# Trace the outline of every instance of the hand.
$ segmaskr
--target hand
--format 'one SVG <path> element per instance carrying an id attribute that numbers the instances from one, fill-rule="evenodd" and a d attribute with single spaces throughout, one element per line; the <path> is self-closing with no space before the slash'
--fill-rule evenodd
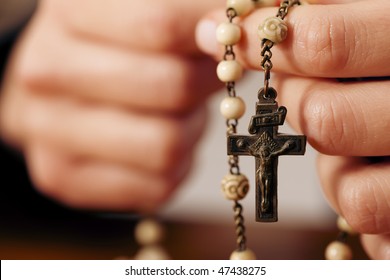
<path id="1" fill-rule="evenodd" d="M 179 0 L 158 1 L 94 0 L 47 0 L 41 1 L 37 12 L 15 51 L 9 67 L 2 94 L 0 116 L 2 138 L 24 152 L 31 176 L 38 190 L 64 204 L 79 208 L 126 211 L 130 210 L 151 211 L 161 205 L 189 172 L 194 148 L 205 126 L 205 100 L 220 84 L 215 77 L 215 62 L 200 53 L 196 46 L 193 34 L 197 20 L 207 11 L 217 7 L 221 3 L 207 0 L 198 1 L 194 4 Z"/>
<path id="2" fill-rule="evenodd" d="M 286 19 L 289 26 L 288 39 L 273 48 L 273 71 L 280 74 L 272 76 L 271 83 L 279 91 L 279 102 L 289 109 L 288 120 L 295 129 L 307 136 L 311 145 L 320 152 L 318 163 L 319 174 L 325 194 L 333 208 L 348 221 L 353 228 L 362 233 L 362 240 L 367 253 L 373 258 L 390 260 L 390 161 L 387 157 L 390 153 L 390 114 L 388 108 L 390 83 L 390 79 L 365 79 L 357 81 L 341 82 L 335 78 L 373 77 L 390 76 L 390 38 L 387 34 L 390 21 L 387 12 L 390 8 L 390 0 L 364 0 L 360 1 L 344 0 L 325 1 L 317 0 L 319 4 L 334 3 L 330 5 L 303 5 L 291 9 Z M 263 19 L 276 14 L 275 8 L 265 8 L 256 11 L 241 21 L 246 38 L 236 49 L 238 59 L 249 68 L 259 69 L 259 58 L 260 42 L 256 33 L 257 27 Z M 203 19 L 198 26 L 198 44 L 206 52 L 213 56 L 220 57 L 223 50 L 216 45 L 215 41 L 205 40 L 209 34 L 214 33 L 217 24 L 226 20 L 222 9 Z M 373 156 L 381 159 L 374 162 L 366 159 Z"/>

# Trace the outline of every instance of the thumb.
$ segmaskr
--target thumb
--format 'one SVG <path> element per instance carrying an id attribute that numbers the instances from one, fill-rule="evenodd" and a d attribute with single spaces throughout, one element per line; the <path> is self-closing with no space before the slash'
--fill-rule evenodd
<path id="1" fill-rule="evenodd" d="M 199 49 L 206 54 L 211 56 L 218 60 L 220 60 L 225 51 L 225 46 L 218 43 L 216 39 L 216 34 L 218 26 L 222 23 L 227 22 L 226 9 L 219 9 L 211 12 L 199 20 L 196 26 L 195 35 L 196 43 Z M 234 19 L 234 20 L 241 28 L 242 37 L 239 43 L 234 46 L 237 59 L 247 68 L 255 68 L 253 61 L 247 61 L 251 58 L 246 57 L 248 50 L 252 49 L 252 50 L 256 49 L 257 53 L 260 47 L 260 41 L 258 38 L 258 44 L 253 45 L 253 39 L 249 40 L 247 39 L 253 36 L 257 39 L 256 31 L 258 27 L 253 25 L 253 21 L 249 21 L 244 18 Z M 275 7 L 265 7 L 260 9 L 263 16 L 266 15 L 270 16 L 275 14 Z M 251 42 L 251 46 L 249 46 L 248 42 Z M 252 15 L 248 15 L 248 17 L 252 17 Z M 250 27 L 248 23 L 251 23 Z M 250 31 L 254 29 L 254 32 Z M 275 1 L 273 0 L 273 5 Z"/>

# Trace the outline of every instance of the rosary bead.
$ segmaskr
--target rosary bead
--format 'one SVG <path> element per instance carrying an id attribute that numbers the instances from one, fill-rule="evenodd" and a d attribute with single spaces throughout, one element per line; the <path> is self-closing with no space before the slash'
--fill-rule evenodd
<path id="1" fill-rule="evenodd" d="M 328 260 L 348 260 L 352 259 L 352 251 L 350 247 L 346 244 L 342 242 L 338 241 L 333 241 L 335 242 L 330 243 L 326 249 L 325 252 L 325 258 Z"/>
<path id="2" fill-rule="evenodd" d="M 337 225 L 340 231 L 346 232 L 347 233 L 351 235 L 356 235 L 357 233 L 347 222 L 342 216 L 339 216 L 337 220 Z"/>
<path id="3" fill-rule="evenodd" d="M 255 7 L 255 4 L 253 0 L 227 0 L 227 8 L 232 8 L 237 12 L 237 16 L 243 16 L 247 14 L 252 11 Z"/>
<path id="4" fill-rule="evenodd" d="M 262 39 L 267 39 L 271 41 L 276 44 L 277 44 L 283 41 L 287 37 L 287 33 L 288 29 L 287 24 L 281 18 L 277 17 L 270 17 L 265 20 L 258 28 L 258 34 L 261 40 Z"/>
<path id="5" fill-rule="evenodd" d="M 237 250 L 232 253 L 230 257 L 230 260 L 256 260 L 256 256 L 254 252 L 253 251 L 249 249 L 245 249 L 244 251 L 239 251 Z"/>
<path id="6" fill-rule="evenodd" d="M 136 260 L 169 260 L 170 258 L 168 254 L 162 247 L 158 246 L 146 246 L 138 251 L 134 258 Z"/>
<path id="7" fill-rule="evenodd" d="M 240 119 L 244 114 L 246 109 L 245 104 L 241 97 L 225 97 L 223 101 L 221 102 L 220 107 L 220 111 L 223 117 L 227 119 Z"/>
<path id="8" fill-rule="evenodd" d="M 219 79 L 223 82 L 231 82 L 239 80 L 242 76 L 243 72 L 243 69 L 241 65 L 235 60 L 224 60 L 219 63 L 217 67 L 217 75 Z"/>
<path id="9" fill-rule="evenodd" d="M 222 189 L 223 192 L 226 199 L 231 200 L 237 201 L 243 199 L 247 194 L 249 190 L 249 182 L 246 176 L 242 175 L 228 174 L 223 179 L 221 183 Z"/>
<path id="10" fill-rule="evenodd" d="M 143 246 L 156 244 L 162 241 L 164 237 L 164 230 L 162 226 L 157 222 L 151 219 L 147 219 L 142 221 L 136 226 L 135 231 L 135 238 L 140 245 L 145 245 Z"/>
<path id="11" fill-rule="evenodd" d="M 228 22 L 224 22 L 226 23 L 221 23 L 217 28 L 216 33 L 216 37 L 218 42 L 223 45 L 234 45 L 238 43 L 240 41 L 241 37 L 241 31 L 240 27 L 236 24 Z"/>

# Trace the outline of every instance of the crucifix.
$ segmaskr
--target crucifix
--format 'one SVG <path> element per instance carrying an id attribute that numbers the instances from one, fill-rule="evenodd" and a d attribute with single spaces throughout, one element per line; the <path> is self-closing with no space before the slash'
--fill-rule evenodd
<path id="1" fill-rule="evenodd" d="M 284 106 L 279 107 L 276 101 L 277 93 L 274 88 L 267 88 L 267 96 L 264 92 L 264 89 L 260 90 L 258 96 L 258 101 L 256 104 L 256 115 L 252 116 L 248 130 L 251 135 L 228 135 L 228 155 L 238 156 L 247 155 L 255 156 L 256 166 L 256 221 L 263 222 L 275 222 L 278 220 L 277 211 L 277 173 L 278 157 L 282 155 L 302 155 L 305 153 L 306 141 L 306 137 L 302 135 L 295 136 L 278 133 L 278 126 L 283 125 L 288 110 Z"/>

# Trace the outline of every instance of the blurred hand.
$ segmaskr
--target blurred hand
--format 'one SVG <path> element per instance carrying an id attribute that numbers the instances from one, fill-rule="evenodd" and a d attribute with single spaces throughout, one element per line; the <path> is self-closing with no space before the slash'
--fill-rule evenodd
<path id="1" fill-rule="evenodd" d="M 128 210 L 151 211 L 161 205 L 189 172 L 194 148 L 204 129 L 206 117 L 205 101 L 209 94 L 220 84 L 215 77 L 215 62 L 200 53 L 195 44 L 194 35 L 195 26 L 200 16 L 224 2 L 204 0 L 193 2 L 177 0 L 158 1 L 94 0 L 48 0 L 40 2 L 39 8 L 16 49 L 9 65 L 1 100 L 1 134 L 3 139 L 18 148 L 24 153 L 32 179 L 39 191 L 71 207 L 106 210 Z"/>
<path id="2" fill-rule="evenodd" d="M 289 108 L 288 121 L 298 131 L 306 135 L 311 145 L 319 151 L 318 169 L 324 191 L 333 208 L 348 221 L 355 230 L 363 233 L 362 240 L 367 252 L 373 258 L 390 260 L 390 159 L 390 114 L 388 109 L 389 99 L 390 79 L 364 79 L 341 82 L 334 78 L 345 78 L 390 76 L 390 38 L 388 34 L 390 1 L 386 0 L 319 0 L 311 2 L 330 5 L 304 5 L 292 8 L 286 20 L 289 26 L 288 40 L 273 48 L 273 71 L 280 74 L 272 76 L 271 83 L 279 92 L 279 102 Z M 260 64 L 260 41 L 256 33 L 258 25 L 266 18 L 276 14 L 275 8 L 264 8 L 256 11 L 240 22 L 244 30 L 245 40 L 236 48 L 237 56 L 246 67 L 258 69 Z M 204 52 L 216 57 L 221 57 L 223 50 L 215 41 L 210 39 L 218 24 L 226 20 L 224 8 L 204 18 L 198 25 L 197 34 L 198 43 Z"/>

